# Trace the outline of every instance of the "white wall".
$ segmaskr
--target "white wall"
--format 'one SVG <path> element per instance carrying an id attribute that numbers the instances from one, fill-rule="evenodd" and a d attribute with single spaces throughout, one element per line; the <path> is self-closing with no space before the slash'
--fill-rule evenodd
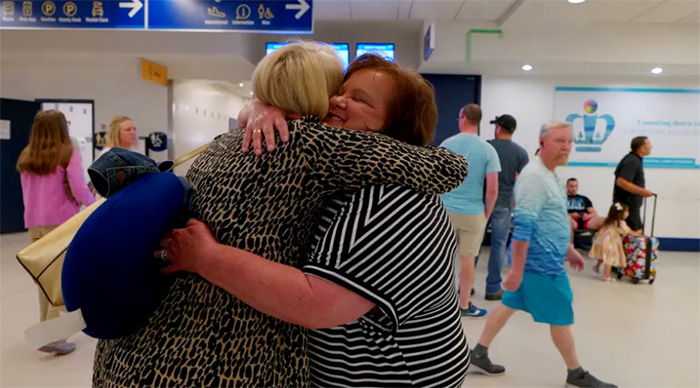
<path id="1" fill-rule="evenodd" d="M 237 118 L 238 113 L 249 100 L 236 95 L 222 87 L 207 81 L 183 80 L 185 81 L 174 81 L 172 85 L 172 128 L 171 137 L 174 154 L 172 156 L 176 158 L 214 139 L 217 135 L 227 132 L 229 128 L 229 118 Z M 175 171 L 179 174 L 185 174 L 191 163 L 186 163 Z"/>
<path id="2" fill-rule="evenodd" d="M 540 126 L 546 121 L 553 118 L 554 90 L 555 86 L 618 86 L 698 88 L 697 79 L 642 78 L 628 79 L 597 77 L 483 77 L 482 82 L 482 92 L 481 103 L 484 114 L 481 128 L 481 136 L 487 139 L 493 138 L 493 127 L 487 122 L 497 115 L 506 113 L 511 114 L 516 118 L 518 125 L 513 140 L 524 147 L 532 158 L 538 146 L 538 134 Z M 664 169 L 646 168 L 645 173 L 647 187 L 659 195 L 659 199 L 655 234 L 662 237 L 700 238 L 700 170 Z M 580 193 L 589 197 L 600 214 L 606 214 L 611 203 L 614 180 L 614 168 L 582 167 L 562 167 L 556 172 L 563 181 L 571 177 L 576 177 L 580 182 Z M 627 153 L 628 149 L 620 150 L 620 159 Z"/>
<path id="3" fill-rule="evenodd" d="M 420 71 L 425 72 L 443 71 L 448 72 L 467 72 L 475 69 L 486 74 L 495 74 L 493 67 L 500 71 L 506 70 L 498 65 L 506 63 L 517 72 L 525 62 L 539 68 L 564 68 L 575 74 L 612 74 L 645 75 L 652 68 L 660 65 L 673 74 L 688 76 L 697 75 L 698 59 L 700 55 L 700 41 L 698 25 L 591 23 L 567 25 L 556 28 L 550 23 L 532 23 L 532 19 L 528 19 L 518 29 L 508 25 L 502 27 L 503 35 L 475 33 L 471 35 L 471 65 L 466 67 L 466 40 L 467 32 L 474 29 L 493 29 L 498 28 L 495 24 L 437 20 L 435 30 L 436 46 L 429 60 L 424 63 L 421 59 Z M 524 2 L 523 8 L 549 6 L 546 1 Z"/>
<path id="4" fill-rule="evenodd" d="M 98 54 L 93 54 L 94 59 L 88 62 L 60 54 L 47 54 L 45 55 L 15 55 L 10 58 L 3 57 L 0 75 L 0 96 L 13 99 L 32 100 L 44 98 L 57 99 L 86 99 L 95 101 L 95 131 L 107 130 L 112 117 L 116 115 L 126 115 L 133 118 L 140 136 L 151 132 L 167 130 L 167 87 L 142 80 L 140 76 L 140 61 L 136 58 L 100 58 Z"/>
<path id="5" fill-rule="evenodd" d="M 0 75 L 0 96 L 14 99 L 33 100 L 42 98 L 61 99 L 86 99 L 95 101 L 95 131 L 107 130 L 113 115 L 127 115 L 134 119 L 140 136 L 156 131 L 167 132 L 171 138 L 172 156 L 177 157 L 212 140 L 215 136 L 228 130 L 230 117 L 235 118 L 247 99 L 239 97 L 213 82 L 203 81 L 173 81 L 173 106 L 168 104 L 168 87 L 140 79 L 140 62 L 138 58 L 122 55 L 93 53 L 88 56 L 84 54 L 60 55 L 54 53 L 40 54 L 17 53 L 10 56 L 3 56 Z M 169 117 L 172 113 L 172 125 L 169 129 Z M 158 160 L 166 156 L 154 155 Z"/>

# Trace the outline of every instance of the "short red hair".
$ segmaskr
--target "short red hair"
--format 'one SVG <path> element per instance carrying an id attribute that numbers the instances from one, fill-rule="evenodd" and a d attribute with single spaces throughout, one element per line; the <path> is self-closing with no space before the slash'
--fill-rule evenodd
<path id="1" fill-rule="evenodd" d="M 398 65 L 372 53 L 362 55 L 353 61 L 347 70 L 343 82 L 347 81 L 355 72 L 367 69 L 379 71 L 392 77 L 397 82 L 397 89 L 387 112 L 387 119 L 381 133 L 401 141 L 418 146 L 425 146 L 434 138 L 437 119 L 437 109 L 434 90 L 431 84 L 419 74 L 403 69 Z"/>

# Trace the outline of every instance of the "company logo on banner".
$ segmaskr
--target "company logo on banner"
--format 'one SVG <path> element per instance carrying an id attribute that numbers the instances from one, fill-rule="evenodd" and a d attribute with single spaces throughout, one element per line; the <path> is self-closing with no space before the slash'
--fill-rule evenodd
<path id="1" fill-rule="evenodd" d="M 615 167 L 624 156 L 629 152 L 632 139 L 639 136 L 647 136 L 653 146 L 651 155 L 644 158 L 644 167 L 667 168 L 685 168 L 700 169 L 700 89 L 627 88 L 607 87 L 555 87 L 554 117 L 565 120 L 571 124 L 574 142 L 569 161 L 569 166 L 582 166 Z"/>
<path id="2" fill-rule="evenodd" d="M 598 108 L 598 104 L 595 100 L 589 99 L 583 104 L 584 110 L 587 114 L 583 115 L 575 114 L 571 114 L 566 117 L 566 121 L 570 123 L 572 128 L 582 128 L 582 130 L 574 130 L 574 142 L 577 146 L 575 151 L 582 152 L 602 152 L 601 146 L 613 132 L 615 125 L 615 119 L 609 114 L 600 115 L 595 115 Z M 603 131 L 596 131 L 596 127 L 599 120 L 604 122 Z M 577 119 L 582 119 L 583 126 L 575 126 Z"/>

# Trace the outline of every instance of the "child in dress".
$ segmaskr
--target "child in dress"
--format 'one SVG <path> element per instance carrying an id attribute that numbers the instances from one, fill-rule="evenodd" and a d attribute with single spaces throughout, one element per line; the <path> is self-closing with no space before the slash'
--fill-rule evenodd
<path id="1" fill-rule="evenodd" d="M 588 257 L 599 260 L 593 270 L 599 274 L 601 264 L 605 263 L 604 281 L 613 282 L 616 280 L 610 277 L 612 267 L 617 267 L 624 268 L 626 265 L 626 255 L 623 246 L 622 238 L 628 234 L 637 237 L 641 236 L 641 233 L 630 230 L 625 221 L 629 215 L 628 209 L 627 205 L 616 202 L 611 207 L 607 217 L 602 226 L 596 235 Z"/>

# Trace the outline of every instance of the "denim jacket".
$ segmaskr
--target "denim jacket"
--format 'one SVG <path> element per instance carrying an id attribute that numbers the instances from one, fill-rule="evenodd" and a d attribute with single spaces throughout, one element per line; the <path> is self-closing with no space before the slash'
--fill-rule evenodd
<path id="1" fill-rule="evenodd" d="M 175 163 L 169 160 L 157 163 L 152 159 L 138 152 L 119 148 L 112 148 L 95 160 L 88 169 L 88 174 L 96 191 L 105 198 L 109 198 L 138 179 L 149 174 L 170 173 Z M 193 190 L 191 186 L 184 177 L 178 177 L 185 189 L 185 194 L 180 212 L 185 220 L 191 216 L 191 208 L 190 204 Z"/>

